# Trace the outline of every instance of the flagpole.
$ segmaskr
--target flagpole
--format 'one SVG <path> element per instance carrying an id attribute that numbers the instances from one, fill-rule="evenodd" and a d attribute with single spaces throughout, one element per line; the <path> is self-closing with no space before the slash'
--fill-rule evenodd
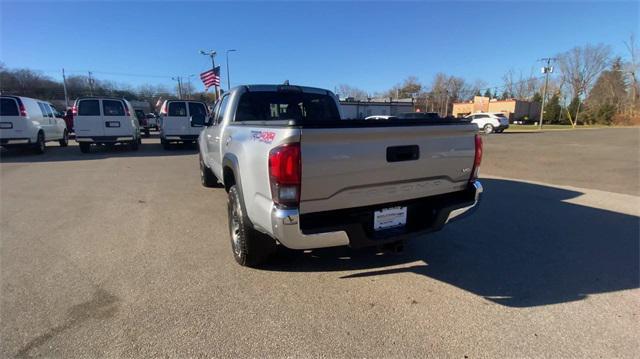
<path id="1" fill-rule="evenodd" d="M 212 50 L 211 50 L 208 52 L 206 52 L 202 50 L 200 50 L 200 52 L 201 54 L 210 56 L 212 64 L 212 70 L 215 77 L 215 62 L 214 58 L 216 55 L 216 51 Z M 216 100 L 220 97 L 218 84 L 217 86 L 216 84 L 215 87 Z"/>

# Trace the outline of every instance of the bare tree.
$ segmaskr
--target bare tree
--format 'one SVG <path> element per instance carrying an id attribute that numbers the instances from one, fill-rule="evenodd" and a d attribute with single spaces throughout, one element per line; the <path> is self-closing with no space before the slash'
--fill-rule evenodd
<path id="1" fill-rule="evenodd" d="M 336 87 L 337 94 L 341 97 L 346 98 L 350 97 L 361 101 L 366 100 L 368 96 L 366 91 L 346 84 L 341 84 Z"/>
<path id="2" fill-rule="evenodd" d="M 582 47 L 576 47 L 557 56 L 558 60 L 558 65 L 564 82 L 570 86 L 571 96 L 575 98 L 583 95 L 587 95 L 590 88 L 597 77 L 607 66 L 610 58 L 611 50 L 609 46 L 603 44 L 593 45 L 588 44 Z"/>

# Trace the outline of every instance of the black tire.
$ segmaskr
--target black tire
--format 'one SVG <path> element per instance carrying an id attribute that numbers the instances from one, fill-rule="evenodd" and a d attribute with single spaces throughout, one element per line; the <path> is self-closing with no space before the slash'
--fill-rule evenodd
<path id="1" fill-rule="evenodd" d="M 166 140 L 161 138 L 161 144 L 164 150 L 169 150 L 171 149 L 170 142 L 166 141 Z"/>
<path id="2" fill-rule="evenodd" d="M 83 142 L 79 143 L 80 152 L 85 153 L 89 153 L 90 151 L 90 143 Z"/>
<path id="3" fill-rule="evenodd" d="M 484 125 L 483 130 L 485 134 L 489 134 L 493 132 L 494 130 L 494 126 L 490 124 L 485 124 L 485 127 Z"/>
<path id="4" fill-rule="evenodd" d="M 218 181 L 216 177 L 213 173 L 210 168 L 209 168 L 205 165 L 201 155 L 199 155 L 199 162 L 200 172 L 201 184 L 205 187 L 209 187 L 209 188 L 218 186 Z"/>
<path id="5" fill-rule="evenodd" d="M 140 140 L 138 139 L 134 139 L 130 144 L 132 150 L 135 151 L 139 150 L 140 142 Z"/>
<path id="6" fill-rule="evenodd" d="M 255 267 L 265 262 L 276 250 L 276 243 L 272 238 L 255 230 L 246 214 L 246 208 L 236 185 L 230 188 L 228 195 L 228 219 L 232 251 L 236 262 L 242 266 Z"/>
<path id="7" fill-rule="evenodd" d="M 69 136 L 67 130 L 65 130 L 63 134 L 63 138 L 60 140 L 59 141 L 60 146 L 62 147 L 66 147 L 68 146 Z"/>
<path id="8" fill-rule="evenodd" d="M 34 151 L 38 154 L 43 154 L 45 151 L 46 146 L 44 134 L 43 132 L 39 132 L 38 131 L 36 144 L 34 146 Z"/>

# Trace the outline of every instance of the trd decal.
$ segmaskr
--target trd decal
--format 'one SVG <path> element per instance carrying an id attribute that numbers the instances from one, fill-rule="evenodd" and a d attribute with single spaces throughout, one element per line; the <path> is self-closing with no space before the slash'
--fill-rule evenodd
<path id="1" fill-rule="evenodd" d="M 269 144 L 274 140 L 275 136 L 275 132 L 267 131 L 251 131 L 251 137 L 253 141 L 257 141 Z"/>

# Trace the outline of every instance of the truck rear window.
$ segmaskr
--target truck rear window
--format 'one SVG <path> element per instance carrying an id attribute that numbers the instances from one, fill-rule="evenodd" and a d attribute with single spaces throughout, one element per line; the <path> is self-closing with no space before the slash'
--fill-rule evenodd
<path id="1" fill-rule="evenodd" d="M 189 108 L 189 112 L 190 116 L 199 116 L 206 117 L 207 115 L 206 107 L 202 104 L 201 103 L 189 102 L 188 104 Z"/>
<path id="2" fill-rule="evenodd" d="M 185 102 L 170 102 L 168 106 L 168 116 L 184 117 L 188 116 L 187 115 L 186 105 Z"/>
<path id="3" fill-rule="evenodd" d="M 316 122 L 340 120 L 339 113 L 333 98 L 328 95 L 298 92 L 259 91 L 261 92 L 248 92 L 243 94 L 240 98 L 236 114 L 235 121 L 266 121 L 289 120 Z"/>
<path id="4" fill-rule="evenodd" d="M 19 116 L 19 113 L 17 105 L 15 100 L 8 98 L 4 98 L 0 99 L 0 116 Z"/>
<path id="5" fill-rule="evenodd" d="M 124 108 L 122 102 L 117 100 L 103 100 L 103 110 L 104 116 L 124 116 L 125 114 Z"/>
<path id="6" fill-rule="evenodd" d="M 83 100 L 79 102 L 78 111 L 78 116 L 100 116 L 99 101 L 97 100 Z"/>

